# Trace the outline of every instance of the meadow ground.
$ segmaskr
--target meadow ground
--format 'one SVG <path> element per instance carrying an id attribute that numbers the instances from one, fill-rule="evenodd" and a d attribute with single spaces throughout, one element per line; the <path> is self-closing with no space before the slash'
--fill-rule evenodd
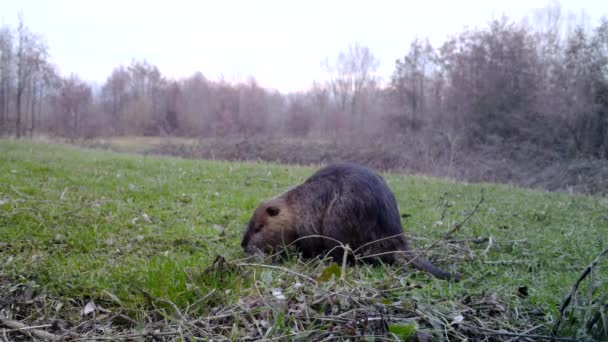
<path id="1" fill-rule="evenodd" d="M 470 183 L 498 183 L 543 190 L 604 196 L 608 195 L 608 160 L 578 156 L 569 156 L 532 145 L 514 141 L 470 147 L 448 145 L 442 140 L 427 142 L 411 136 L 390 136 L 373 139 L 345 137 L 330 139 L 253 136 L 248 138 L 238 137 L 208 137 L 199 139 L 178 137 L 115 136 L 73 141 L 81 146 L 106 149 L 121 152 L 130 152 L 151 155 L 171 156 L 194 159 L 241 161 L 256 161 L 294 165 L 307 165 L 346 160 L 361 163 L 380 171 L 431 176 L 439 178 L 447 178 Z M 58 138 L 45 138 L 52 143 Z"/>
<path id="2" fill-rule="evenodd" d="M 227 339 L 373 339 L 380 340 L 478 337 L 499 340 L 522 338 L 536 339 L 551 333 L 560 314 L 560 306 L 585 268 L 608 246 L 608 198 L 543 192 L 489 184 L 466 184 L 430 178 L 384 174 L 399 203 L 403 224 L 415 247 L 438 265 L 464 274 L 460 283 L 437 280 L 419 272 L 397 266 L 363 265 L 343 267 L 324 260 L 301 260 L 293 253 L 281 261 L 245 259 L 239 243 L 247 220 L 259 201 L 285 190 L 309 176 L 315 168 L 271 164 L 188 160 L 85 149 L 59 144 L 0 140 L 0 340 L 69 337 L 74 340 L 111 339 L 139 339 L 194 340 L 198 338 Z M 604 257 L 581 283 L 555 333 L 560 337 L 608 339 L 608 262 Z"/>

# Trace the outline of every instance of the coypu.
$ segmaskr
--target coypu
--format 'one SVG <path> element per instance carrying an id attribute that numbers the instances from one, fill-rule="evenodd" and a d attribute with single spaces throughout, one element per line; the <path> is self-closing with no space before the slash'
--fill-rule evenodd
<path id="1" fill-rule="evenodd" d="M 411 251 L 404 235 L 395 197 L 382 177 L 366 167 L 350 163 L 340 163 L 327 166 L 319 170 L 303 183 L 288 191 L 259 205 L 250 220 L 241 245 L 247 253 L 258 251 L 271 252 L 292 244 L 306 257 L 313 257 L 326 254 L 340 261 L 345 253 L 339 243 L 346 244 L 362 259 L 373 262 L 380 260 L 392 264 L 402 256 L 416 267 L 441 279 L 458 279 L 459 275 L 447 272 L 436 267 Z M 308 237 L 315 235 L 328 237 Z M 385 253 L 377 256 L 371 255 Z"/>

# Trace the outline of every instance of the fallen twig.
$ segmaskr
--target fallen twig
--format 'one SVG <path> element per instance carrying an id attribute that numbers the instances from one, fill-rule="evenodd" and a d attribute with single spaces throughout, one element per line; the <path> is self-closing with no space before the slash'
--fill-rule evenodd
<path id="1" fill-rule="evenodd" d="M 602 315 L 602 310 L 607 311 L 608 311 L 608 303 L 602 305 L 599 310 L 595 313 L 591 319 L 589 319 L 585 325 L 587 332 L 590 332 L 594 325 L 595 325 Z M 608 327 L 604 327 L 604 331 L 608 331 Z"/>
<path id="2" fill-rule="evenodd" d="M 487 329 L 483 329 L 487 331 L 482 334 L 489 336 L 501 336 L 514 337 L 518 339 L 525 338 L 529 338 L 535 340 L 543 340 L 564 341 L 579 341 L 578 339 L 566 337 L 558 337 L 546 335 L 532 334 L 509 332 L 494 331 Z"/>
<path id="3" fill-rule="evenodd" d="M 46 324 L 42 325 L 34 326 L 29 326 L 22 328 L 17 328 L 9 330 L 5 331 L 7 332 L 10 332 L 23 331 L 35 329 L 48 328 L 54 326 L 51 324 Z"/>
<path id="4" fill-rule="evenodd" d="M 17 321 L 11 320 L 4 317 L 0 316 L 0 322 L 6 326 L 13 329 L 12 331 L 27 332 L 33 336 L 39 339 L 47 341 L 58 341 L 60 336 L 38 329 L 45 326 L 28 326 L 24 324 Z"/>
<path id="5" fill-rule="evenodd" d="M 173 336 L 178 335 L 181 333 L 177 331 L 155 332 L 148 331 L 146 332 L 140 333 L 116 335 L 107 337 L 89 336 L 85 338 L 77 338 L 72 341 L 112 341 L 128 339 L 137 340 L 147 337 L 156 338 L 166 336 Z"/>
<path id="6" fill-rule="evenodd" d="M 562 320 L 565 309 L 568 307 L 572 299 L 576 293 L 580 284 L 591 272 L 594 267 L 598 264 L 600 260 L 604 255 L 608 254 L 608 248 L 607 248 L 599 254 L 583 271 L 573 286 L 570 292 L 566 297 L 563 302 L 560 308 L 558 318 L 553 328 L 552 333 L 554 335 L 556 335 Z"/>
<path id="7" fill-rule="evenodd" d="M 520 264 L 526 264 L 530 262 L 529 260 L 489 260 L 487 261 L 482 261 L 482 263 L 492 265 L 501 265 Z"/>
<path id="8" fill-rule="evenodd" d="M 193 303 L 188 305 L 185 312 L 186 316 L 189 312 L 189 311 L 191 308 L 196 306 L 208 298 L 213 294 L 214 294 L 216 290 L 215 288 L 202 297 L 198 299 Z"/>
<path id="9" fill-rule="evenodd" d="M 21 197 L 31 199 L 32 197 L 32 196 L 25 194 L 21 192 L 15 187 L 12 184 L 10 187 L 15 193 Z"/>
<path id="10" fill-rule="evenodd" d="M 523 335 L 528 335 L 533 331 L 543 327 L 545 325 L 538 325 L 536 326 L 535 326 L 522 332 L 521 334 Z M 513 342 L 518 340 L 519 338 L 520 340 L 521 335 L 520 336 L 516 336 L 511 339 L 510 339 L 506 342 Z"/>
<path id="11" fill-rule="evenodd" d="M 488 241 L 488 238 L 486 237 L 477 237 L 479 238 L 469 239 L 465 239 L 457 240 L 453 239 L 444 241 L 447 243 L 457 244 L 468 243 L 480 244 L 484 243 Z"/>
<path id="12" fill-rule="evenodd" d="M 484 201 L 484 193 L 485 193 L 484 189 L 481 189 L 481 197 L 477 204 L 475 206 L 467 215 L 463 220 L 453 226 L 449 231 L 444 234 L 443 240 L 447 240 L 450 237 L 456 232 L 461 229 L 464 225 L 472 216 L 478 209 L 480 206 Z M 434 245 L 437 245 L 440 241 L 436 241 Z"/>
<path id="13" fill-rule="evenodd" d="M 449 238 L 457 231 L 463 227 L 464 225 L 472 216 L 478 209 L 484 200 L 484 188 L 481 191 L 481 198 L 475 206 L 467 215 L 463 220 L 456 224 L 449 230 L 445 233 L 443 239 L 437 240 L 425 249 L 420 253 L 412 257 L 410 261 L 411 263 L 415 259 L 422 254 L 426 254 L 430 250 L 434 248 L 440 244 L 445 242 Z"/>
<path id="14" fill-rule="evenodd" d="M 349 252 L 353 252 L 347 244 L 344 248 L 343 257 L 342 263 L 340 280 L 343 281 L 345 280 L 345 277 L 347 262 Z"/>

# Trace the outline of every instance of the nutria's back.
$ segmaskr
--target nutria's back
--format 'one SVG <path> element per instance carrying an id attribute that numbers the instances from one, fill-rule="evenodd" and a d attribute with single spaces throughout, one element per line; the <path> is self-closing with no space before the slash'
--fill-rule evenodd
<path id="1" fill-rule="evenodd" d="M 296 222 L 297 230 L 308 235 L 314 234 L 326 236 L 337 240 L 349 245 L 354 250 L 369 242 L 402 233 L 399 215 L 394 196 L 382 178 L 367 168 L 359 165 L 348 163 L 340 163 L 331 165 L 318 171 L 301 185 L 284 194 L 288 204 L 300 214 L 301 219 Z M 315 239 L 303 243 L 303 250 L 314 249 L 313 254 L 317 254 L 319 249 L 330 249 L 336 246 L 335 241 Z M 385 242 L 381 247 L 392 241 L 390 246 L 397 250 L 407 247 L 404 239 L 397 238 Z"/>
<path id="2" fill-rule="evenodd" d="M 281 195 L 261 204 L 252 217 L 242 243 L 245 249 L 257 248 L 267 250 L 294 243 L 304 256 L 311 257 L 328 253 L 339 260 L 344 252 L 339 244 L 348 244 L 352 250 L 356 250 L 359 258 L 369 255 L 385 253 L 368 261 L 379 259 L 391 263 L 400 255 L 412 260 L 407 241 L 404 236 L 396 201 L 394 196 L 386 183 L 378 174 L 363 166 L 351 163 L 340 163 L 330 165 L 318 171 L 303 183 Z M 412 264 L 440 278 L 449 278 L 450 274 L 435 267 L 421 258 L 413 258 Z M 386 253 L 395 251 L 402 253 Z"/>

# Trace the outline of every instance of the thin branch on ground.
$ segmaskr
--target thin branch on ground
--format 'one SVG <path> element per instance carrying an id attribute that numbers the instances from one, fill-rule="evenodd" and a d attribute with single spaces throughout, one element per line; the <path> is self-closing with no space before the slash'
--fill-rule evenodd
<path id="1" fill-rule="evenodd" d="M 602 257 L 608 253 L 608 248 L 606 248 L 587 266 L 585 268 L 576 281 L 571 290 L 564 300 L 559 310 L 559 315 L 557 320 L 553 327 L 552 334 L 556 335 L 560 325 L 563 318 L 564 313 L 566 309 L 569 305 L 572 299 L 575 295 L 581 283 L 591 272 L 599 262 Z"/>
<path id="2" fill-rule="evenodd" d="M 484 201 L 484 197 L 485 189 L 481 189 L 481 195 L 480 199 L 474 207 L 467 215 L 463 220 L 456 224 L 449 230 L 445 233 L 443 239 L 444 241 L 448 239 L 456 232 L 461 229 L 464 225 L 473 215 L 479 208 Z M 439 243 L 439 241 L 438 240 L 435 244 L 435 245 Z"/>
<path id="3" fill-rule="evenodd" d="M 39 327 L 28 326 L 22 323 L 0 316 L 0 323 L 10 328 L 14 331 L 23 332 L 27 332 L 33 336 L 39 339 L 47 341 L 58 341 L 60 336 L 38 329 Z"/>
<path id="4" fill-rule="evenodd" d="M 590 332 L 602 315 L 602 311 L 606 312 L 607 310 L 608 312 L 608 303 L 607 303 L 603 305 L 602 305 L 598 311 L 594 313 L 594 315 L 587 321 L 585 325 L 587 332 Z M 608 326 L 605 326 L 604 329 L 605 332 L 608 333 Z"/>

